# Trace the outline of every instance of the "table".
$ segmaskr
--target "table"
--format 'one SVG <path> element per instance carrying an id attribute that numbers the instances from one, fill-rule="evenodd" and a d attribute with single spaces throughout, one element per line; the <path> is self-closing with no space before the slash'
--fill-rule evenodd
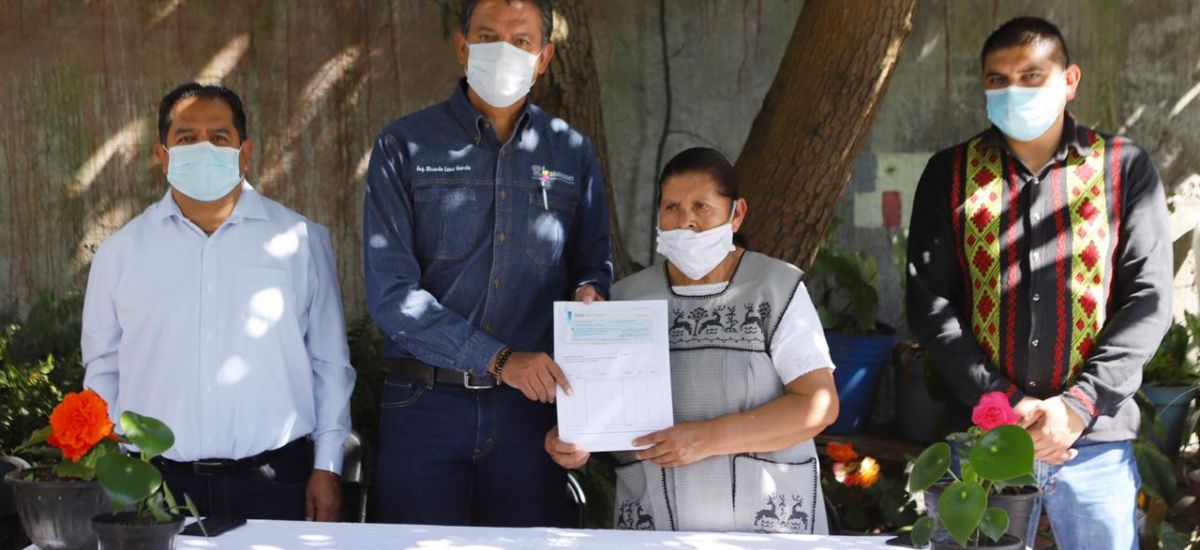
<path id="1" fill-rule="evenodd" d="M 548 528 L 496 528 L 340 523 L 316 523 L 251 520 L 246 525 L 211 539 L 179 536 L 176 543 L 177 550 L 212 550 L 229 549 L 274 550 L 394 549 L 513 550 L 556 548 L 574 550 L 674 548 L 680 550 L 795 549 L 849 550 L 894 548 L 883 544 L 888 537 L 861 537 L 794 535 L 773 535 L 746 533 L 698 533 L 676 532 L 556 529 Z"/>

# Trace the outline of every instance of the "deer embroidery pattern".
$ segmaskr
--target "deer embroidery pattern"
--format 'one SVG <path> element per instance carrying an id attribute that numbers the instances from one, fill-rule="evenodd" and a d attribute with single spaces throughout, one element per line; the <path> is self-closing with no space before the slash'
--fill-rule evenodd
<path id="1" fill-rule="evenodd" d="M 759 344 L 766 338 L 767 322 L 772 312 L 772 304 L 765 302 L 747 303 L 740 307 L 736 305 L 718 305 L 714 307 L 697 307 L 687 310 L 680 308 L 673 308 L 671 312 L 671 322 L 669 330 L 673 343 L 705 342 L 712 341 L 727 343 L 740 343 Z"/>
<path id="2" fill-rule="evenodd" d="M 795 494 L 787 495 L 779 493 L 771 493 L 766 500 L 766 506 L 755 514 L 754 527 L 765 532 L 810 532 L 810 518 L 805 506 L 804 498 Z M 790 510 L 787 504 L 789 497 L 792 503 Z"/>
<path id="3" fill-rule="evenodd" d="M 627 501 L 620 504 L 619 511 L 615 527 L 618 529 L 631 530 L 655 530 L 653 519 L 651 515 L 646 513 L 641 503 L 636 501 Z"/>

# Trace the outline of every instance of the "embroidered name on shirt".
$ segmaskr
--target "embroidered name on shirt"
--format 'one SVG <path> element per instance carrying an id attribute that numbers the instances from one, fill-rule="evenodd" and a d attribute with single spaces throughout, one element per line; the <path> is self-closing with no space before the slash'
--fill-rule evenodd
<path id="1" fill-rule="evenodd" d="M 443 173 L 466 172 L 471 170 L 471 166 L 467 165 L 443 166 L 422 166 L 418 165 L 416 168 L 417 173 Z"/>
<path id="2" fill-rule="evenodd" d="M 548 167 L 540 165 L 533 165 L 532 170 L 533 178 L 544 186 L 552 182 L 561 182 L 570 185 L 575 185 L 576 181 L 574 176 L 551 170 Z"/>

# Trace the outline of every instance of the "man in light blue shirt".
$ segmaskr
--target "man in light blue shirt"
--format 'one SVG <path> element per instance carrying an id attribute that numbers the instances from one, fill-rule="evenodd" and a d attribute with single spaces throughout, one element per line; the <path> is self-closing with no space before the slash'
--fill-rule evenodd
<path id="1" fill-rule="evenodd" d="M 175 446 L 156 462 L 173 492 L 190 494 L 204 515 L 329 521 L 337 519 L 342 448 L 350 429 L 349 399 L 356 376 L 349 362 L 338 279 L 328 230 L 258 193 L 244 179 L 254 145 L 246 137 L 246 119 L 240 99 L 230 90 L 214 85 L 185 84 L 165 96 L 160 107 L 158 156 L 171 187 L 164 197 L 107 239 L 97 251 L 91 267 L 83 315 L 82 346 L 86 385 L 108 400 L 112 417 L 129 410 L 161 419 L 175 432 Z"/>

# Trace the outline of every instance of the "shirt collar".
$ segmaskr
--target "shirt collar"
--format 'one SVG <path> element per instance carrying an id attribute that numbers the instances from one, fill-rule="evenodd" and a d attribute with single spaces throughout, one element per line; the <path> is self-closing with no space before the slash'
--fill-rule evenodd
<path id="1" fill-rule="evenodd" d="M 251 219 L 266 220 L 270 219 L 265 206 L 264 197 L 255 190 L 244 178 L 241 184 L 242 192 L 228 220 L 236 222 L 245 219 Z M 151 213 L 155 222 L 171 217 L 181 220 L 186 219 L 173 197 L 171 190 L 169 187 L 164 196 L 155 206 Z"/>
<path id="2" fill-rule="evenodd" d="M 465 77 L 461 78 L 456 86 L 449 103 L 454 116 L 462 126 L 469 133 L 476 144 L 480 143 L 484 135 L 484 129 L 491 125 L 490 121 L 471 104 L 467 92 L 468 85 Z M 531 100 L 526 98 L 522 106 L 515 129 L 515 135 L 518 142 L 522 137 L 522 132 L 532 117 Z"/>
<path id="3" fill-rule="evenodd" d="M 1086 156 L 1091 153 L 1089 139 L 1086 127 L 1077 123 L 1075 117 L 1069 112 L 1065 112 L 1062 139 L 1055 157 L 1058 161 L 1065 160 L 1069 148 L 1073 149 L 1081 156 Z M 994 125 L 984 132 L 981 143 L 986 146 L 998 146 L 1011 153 L 1011 149 L 1003 133 Z"/>

